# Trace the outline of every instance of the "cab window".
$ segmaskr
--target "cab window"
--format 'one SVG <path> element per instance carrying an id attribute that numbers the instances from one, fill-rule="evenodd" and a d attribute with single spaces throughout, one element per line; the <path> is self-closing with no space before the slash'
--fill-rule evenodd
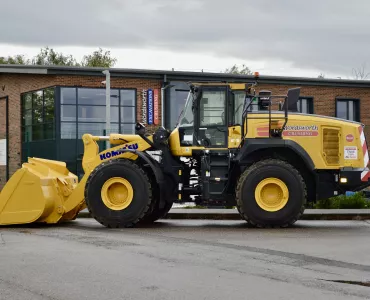
<path id="1" fill-rule="evenodd" d="M 206 147 L 225 147 L 227 143 L 227 136 L 226 93 L 226 89 L 220 90 L 204 90 L 201 97 L 199 105 L 199 132 L 198 137 L 201 144 Z"/>
<path id="2" fill-rule="evenodd" d="M 204 91 L 200 103 L 200 111 L 201 113 L 200 126 L 221 125 L 225 125 L 225 106 L 226 100 L 225 91 Z"/>

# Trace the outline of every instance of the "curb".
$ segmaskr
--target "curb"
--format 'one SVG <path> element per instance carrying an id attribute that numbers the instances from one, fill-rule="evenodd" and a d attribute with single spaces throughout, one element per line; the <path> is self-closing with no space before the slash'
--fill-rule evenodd
<path id="1" fill-rule="evenodd" d="M 191 220 L 242 220 L 237 210 L 231 209 L 179 209 L 175 208 L 170 211 L 164 219 Z M 314 209 L 307 209 L 299 220 L 370 220 L 370 209 L 353 209 L 344 210 L 332 209 L 328 210 Z M 86 211 L 79 212 L 78 218 L 91 218 L 90 214 Z"/>

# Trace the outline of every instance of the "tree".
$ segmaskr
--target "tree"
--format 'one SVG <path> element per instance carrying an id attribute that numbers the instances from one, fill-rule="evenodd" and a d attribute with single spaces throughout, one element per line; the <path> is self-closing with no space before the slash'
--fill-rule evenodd
<path id="1" fill-rule="evenodd" d="M 30 64 L 30 63 L 29 59 L 25 58 L 25 56 L 23 55 L 17 55 L 13 56 L 8 56 L 7 58 L 5 57 L 0 57 L 0 64 L 14 64 L 25 65 Z"/>
<path id="2" fill-rule="evenodd" d="M 227 68 L 224 72 L 225 73 L 235 74 L 246 75 L 252 75 L 252 71 L 246 66 L 245 67 L 244 63 L 240 69 L 239 66 L 238 66 L 234 64 L 231 68 Z"/>
<path id="3" fill-rule="evenodd" d="M 112 67 L 116 64 L 117 60 L 116 58 L 112 58 L 110 52 L 111 51 L 105 51 L 103 54 L 103 50 L 100 47 L 99 50 L 94 51 L 93 53 L 89 55 L 85 55 L 82 62 L 82 66 L 89 67 L 103 67 L 107 68 Z"/>
<path id="4" fill-rule="evenodd" d="M 78 62 L 71 54 L 66 55 L 66 54 L 56 52 L 54 49 L 47 47 L 46 48 L 42 48 L 38 54 L 30 60 L 23 55 L 19 55 L 4 57 L 0 57 L 0 64 L 10 64 L 33 65 L 56 66 L 74 66 L 97 67 L 101 67 L 106 68 L 113 67 L 116 63 L 118 59 L 111 57 L 110 51 L 104 51 L 100 48 L 91 54 L 84 56 L 82 62 Z"/>
<path id="5" fill-rule="evenodd" d="M 65 55 L 62 53 L 58 53 L 53 49 L 49 49 L 49 47 L 44 48 L 46 49 L 41 49 L 39 54 L 35 56 L 32 62 L 35 65 L 43 65 L 47 66 L 51 65 L 66 66 L 79 66 L 79 64 L 76 60 L 72 55 Z"/>
<path id="6" fill-rule="evenodd" d="M 319 79 L 324 79 L 325 77 L 326 76 L 322 73 L 321 72 L 318 76 Z"/>
<path id="7" fill-rule="evenodd" d="M 361 67 L 355 69 L 354 67 L 352 70 L 352 71 L 354 79 L 359 80 L 363 80 L 367 79 L 367 78 L 370 74 L 370 72 L 366 72 L 366 65 L 364 62 Z"/>

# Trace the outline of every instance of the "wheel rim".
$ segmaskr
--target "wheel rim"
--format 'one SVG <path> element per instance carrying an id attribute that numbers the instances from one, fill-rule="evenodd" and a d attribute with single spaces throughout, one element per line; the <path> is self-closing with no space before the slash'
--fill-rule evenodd
<path id="1" fill-rule="evenodd" d="M 266 211 L 271 212 L 275 212 L 282 209 L 287 204 L 289 197 L 289 192 L 287 187 L 285 183 L 279 179 L 275 178 L 266 178 L 259 183 L 256 188 L 255 193 L 255 198 L 257 203 L 260 208 Z"/>
<path id="2" fill-rule="evenodd" d="M 103 186 L 101 192 L 101 196 L 102 200 L 107 207 L 113 210 L 122 210 L 126 208 L 131 204 L 133 197 L 133 190 L 132 186 L 126 179 L 118 177 L 114 177 L 106 181 Z"/>

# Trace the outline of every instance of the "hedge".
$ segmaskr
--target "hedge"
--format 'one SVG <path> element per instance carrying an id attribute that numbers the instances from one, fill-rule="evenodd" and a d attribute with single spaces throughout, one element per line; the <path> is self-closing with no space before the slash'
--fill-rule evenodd
<path id="1" fill-rule="evenodd" d="M 365 198 L 363 193 L 359 192 L 348 196 L 346 195 L 342 195 L 334 197 L 324 200 L 317 201 L 314 205 L 314 208 L 319 209 L 363 209 L 370 208 L 370 202 Z"/>

